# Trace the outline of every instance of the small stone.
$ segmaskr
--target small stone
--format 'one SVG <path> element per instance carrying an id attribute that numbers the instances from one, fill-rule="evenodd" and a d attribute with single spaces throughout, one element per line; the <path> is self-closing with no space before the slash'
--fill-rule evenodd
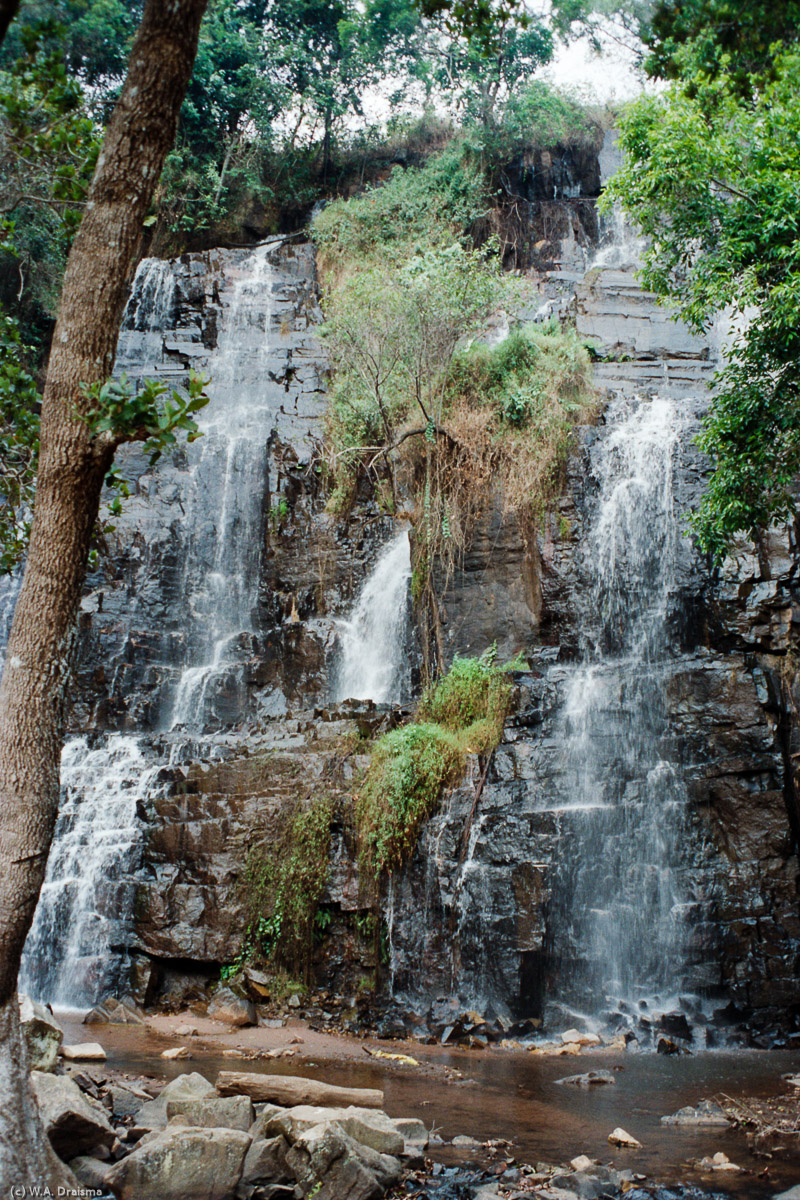
<path id="1" fill-rule="evenodd" d="M 703 1101 L 695 1107 L 687 1106 L 670 1115 L 661 1118 L 661 1124 L 668 1126 L 726 1127 L 730 1125 L 730 1121 L 721 1107 L 712 1101 Z"/>
<path id="2" fill-rule="evenodd" d="M 100 1193 L 105 1190 L 105 1178 L 110 1168 L 108 1163 L 91 1156 L 80 1156 L 71 1160 L 68 1165 L 80 1184 L 87 1189 L 92 1189 Z"/>
<path id="3" fill-rule="evenodd" d="M 641 1148 L 642 1144 L 635 1138 L 620 1127 L 616 1127 L 608 1137 L 609 1143 L 625 1148 Z"/>
<path id="4" fill-rule="evenodd" d="M 585 1155 L 580 1155 L 570 1161 L 570 1165 L 575 1172 L 586 1172 L 591 1170 L 594 1165 L 594 1160 Z"/>
<path id="5" fill-rule="evenodd" d="M 174 1047 L 161 1052 L 161 1058 L 168 1060 L 182 1060 L 191 1059 L 192 1055 L 189 1049 L 184 1046 L 179 1047 Z"/>
<path id="6" fill-rule="evenodd" d="M 570 1029 L 560 1035 L 562 1043 L 567 1044 L 577 1044 L 581 1046 L 596 1045 L 601 1045 L 601 1040 L 597 1034 L 587 1033 L 581 1033 L 575 1029 Z"/>
<path id="7" fill-rule="evenodd" d="M 578 1055 L 581 1051 L 581 1047 L 580 1043 L 574 1042 L 570 1042 L 563 1045 L 555 1052 L 557 1056 L 572 1055 Z"/>
<path id="8" fill-rule="evenodd" d="M 288 1000 L 288 1006 L 293 1009 L 297 1009 L 301 1007 L 301 1003 L 299 995 L 297 993 L 293 993 Z"/>
<path id="9" fill-rule="evenodd" d="M 198 1036 L 198 1031 L 196 1027 L 188 1025 L 180 1025 L 175 1030 L 175 1036 L 182 1038 Z"/>
<path id="10" fill-rule="evenodd" d="M 458 1135 L 452 1139 L 452 1145 L 456 1147 L 474 1148 L 480 1146 L 481 1143 L 472 1137 L 465 1135 Z"/>
<path id="11" fill-rule="evenodd" d="M 60 1053 L 64 1059 L 71 1061 L 105 1061 L 107 1056 L 105 1051 L 99 1043 L 82 1043 L 73 1045 L 62 1045 Z"/>

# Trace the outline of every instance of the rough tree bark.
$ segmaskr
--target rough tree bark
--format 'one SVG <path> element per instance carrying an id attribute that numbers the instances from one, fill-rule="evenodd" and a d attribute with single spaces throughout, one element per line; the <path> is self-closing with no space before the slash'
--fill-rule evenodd
<path id="1" fill-rule="evenodd" d="M 199 26 L 208 0 L 147 0 L 120 97 L 108 127 L 87 200 L 86 212 L 69 256 L 43 395 L 39 476 L 28 558 L 8 646 L 0 693 L 0 1038 L 0 1195 L 9 1195 L 11 1187 L 59 1181 L 32 1099 L 21 1044 L 16 995 L 18 968 L 44 876 L 57 810 L 65 701 L 77 613 L 103 481 L 116 450 L 113 436 L 96 437 L 77 414 L 87 405 L 80 385 L 106 380 L 111 371 L 130 273 L 139 248 L 143 220 L 175 133 L 178 115 L 196 54 Z"/>

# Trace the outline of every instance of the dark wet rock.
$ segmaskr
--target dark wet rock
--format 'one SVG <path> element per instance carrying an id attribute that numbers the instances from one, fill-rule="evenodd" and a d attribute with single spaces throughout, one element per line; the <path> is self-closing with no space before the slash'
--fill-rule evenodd
<path id="1" fill-rule="evenodd" d="M 667 1037 L 659 1037 L 657 1043 L 656 1049 L 658 1054 L 665 1055 L 678 1055 L 688 1053 L 687 1047 Z"/>
<path id="2" fill-rule="evenodd" d="M 56 1076 L 34 1070 L 31 1074 L 31 1081 L 44 1127 L 54 1151 L 63 1159 L 78 1157 L 100 1146 L 112 1147 L 117 1137 L 102 1106 L 84 1096 L 74 1081 L 64 1076 Z"/>
<path id="3" fill-rule="evenodd" d="M 231 1200 L 241 1177 L 245 1157 L 251 1142 L 250 1135 L 239 1130 L 177 1127 L 160 1132 L 145 1142 L 109 1170 L 105 1183 L 120 1200 Z"/>

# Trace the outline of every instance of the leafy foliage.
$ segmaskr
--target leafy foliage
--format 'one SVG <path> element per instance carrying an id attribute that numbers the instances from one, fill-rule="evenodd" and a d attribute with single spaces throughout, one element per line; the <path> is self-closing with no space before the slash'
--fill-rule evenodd
<path id="1" fill-rule="evenodd" d="M 169 389 L 161 380 L 146 380 L 140 391 L 134 391 L 126 376 L 83 388 L 87 404 L 76 414 L 89 425 L 94 436 L 107 435 L 117 444 L 140 440 L 152 466 L 168 448 L 177 442 L 176 433 L 183 433 L 189 443 L 201 435 L 193 415 L 207 405 L 210 399 L 205 391 L 208 381 L 192 370 L 186 395 L 176 389 Z"/>
<path id="2" fill-rule="evenodd" d="M 494 647 L 480 658 L 456 658 L 448 674 L 424 695 L 414 721 L 381 737 L 373 748 L 369 770 L 355 805 L 361 866 L 367 877 L 376 882 L 383 873 L 398 869 L 414 849 L 423 823 L 434 813 L 445 787 L 453 785 L 463 774 L 468 754 L 489 754 L 500 741 L 513 694 L 509 672 L 526 668 L 521 659 L 498 666 Z"/>
<path id="3" fill-rule="evenodd" d="M 622 142 L 628 157 L 610 190 L 633 215 L 650 241 L 642 277 L 646 285 L 676 305 L 676 310 L 696 330 L 708 328 L 717 313 L 727 310 L 733 327 L 700 444 L 712 458 L 715 472 L 694 523 L 700 545 L 721 559 L 737 531 L 750 533 L 793 512 L 792 479 L 800 467 L 800 332 L 796 321 L 800 305 L 800 154 L 800 53 L 791 50 L 777 57 L 773 65 L 775 78 L 755 92 L 752 100 L 742 99 L 737 78 L 724 72 L 712 80 L 695 78 L 693 88 L 675 84 L 668 95 L 639 101 L 624 120 Z"/>
<path id="4" fill-rule="evenodd" d="M 33 378 L 24 365 L 26 357 L 30 357 L 30 349 L 23 346 L 17 321 L 12 317 L 0 311 L 0 469 L 0 572 L 7 573 L 13 570 L 24 552 L 29 531 L 38 450 L 40 398 Z"/>
<path id="5" fill-rule="evenodd" d="M 308 808 L 300 808 L 287 820 L 279 838 L 270 845 L 253 847 L 248 855 L 245 873 L 245 888 L 248 923 L 243 949 L 243 960 L 260 957 L 269 960 L 274 967 L 285 968 L 296 975 L 308 975 L 320 900 L 328 880 L 330 837 L 333 807 L 330 800 L 321 797 Z"/>

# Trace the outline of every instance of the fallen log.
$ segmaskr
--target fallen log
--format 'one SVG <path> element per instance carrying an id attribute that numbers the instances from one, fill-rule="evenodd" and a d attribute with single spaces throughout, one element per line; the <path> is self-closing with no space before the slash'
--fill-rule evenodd
<path id="1" fill-rule="evenodd" d="M 216 1090 L 220 1096 L 245 1095 L 255 1102 L 269 1102 L 285 1107 L 308 1105 L 323 1107 L 338 1107 L 350 1105 L 369 1108 L 383 1109 L 384 1097 L 382 1091 L 374 1089 L 351 1088 L 332 1085 L 302 1077 L 228 1071 L 219 1071 L 216 1082 Z"/>

